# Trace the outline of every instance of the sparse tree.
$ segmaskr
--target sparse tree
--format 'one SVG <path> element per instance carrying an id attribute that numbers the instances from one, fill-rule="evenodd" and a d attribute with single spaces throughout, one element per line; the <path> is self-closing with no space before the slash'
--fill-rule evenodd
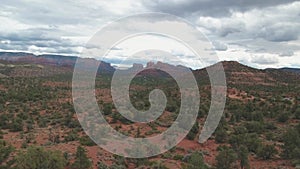
<path id="1" fill-rule="evenodd" d="M 74 169 L 88 169 L 92 167 L 92 164 L 90 160 L 87 156 L 86 151 L 83 147 L 79 146 L 78 145 L 76 155 L 76 159 L 74 163 L 72 164 L 71 168 Z"/>
<path id="2" fill-rule="evenodd" d="M 196 152 L 192 153 L 189 157 L 187 157 L 186 163 L 187 161 L 187 166 L 183 167 L 186 169 L 208 169 L 208 166 L 205 164 L 202 153 L 200 152 Z"/>
<path id="3" fill-rule="evenodd" d="M 290 159 L 300 156 L 300 133 L 299 135 L 300 130 L 299 129 L 299 133 L 296 129 L 288 129 L 288 131 L 284 134 L 282 138 L 284 143 L 283 148 L 282 156 L 285 158 Z M 299 126 L 300 126 L 300 124 L 298 125 Z M 300 129 L 300 127 L 297 128 L 299 128 Z"/>
<path id="4" fill-rule="evenodd" d="M 238 157 L 240 161 L 240 165 L 241 169 L 248 169 L 250 168 L 249 163 L 248 155 L 249 153 L 247 147 L 243 146 L 241 146 L 238 153 Z"/>
<path id="5" fill-rule="evenodd" d="M 229 169 L 234 168 L 234 164 L 237 159 L 237 156 L 233 149 L 230 148 L 226 146 L 223 146 L 218 148 L 220 151 L 216 158 L 217 163 L 216 168 L 219 169 Z"/>

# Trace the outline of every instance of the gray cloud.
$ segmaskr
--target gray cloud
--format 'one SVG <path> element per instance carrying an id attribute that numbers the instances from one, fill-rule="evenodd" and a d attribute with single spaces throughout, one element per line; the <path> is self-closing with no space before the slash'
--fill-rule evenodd
<path id="1" fill-rule="evenodd" d="M 294 42 L 293 44 L 290 43 L 285 41 L 281 42 L 278 42 L 270 41 L 263 39 L 259 38 L 261 39 L 248 39 L 250 40 L 231 42 L 227 44 L 230 46 L 239 46 L 245 49 L 244 51 L 248 53 L 266 53 L 275 54 L 283 57 L 284 56 L 293 56 L 294 54 L 295 53 L 300 50 L 300 45 L 299 40 Z"/>
<path id="2" fill-rule="evenodd" d="M 226 51 L 228 49 L 227 45 L 223 43 L 218 41 L 215 41 L 211 44 L 213 44 L 215 50 L 222 51 Z"/>
<path id="3" fill-rule="evenodd" d="M 17 32 L 9 33 L 5 34 L 5 32 L 0 35 L 0 40 L 3 42 L 10 42 L 8 43 L 2 43 L 0 44 L 0 48 L 6 50 L 20 50 L 25 51 L 27 50 L 33 52 L 61 53 L 72 54 L 78 54 L 78 50 L 75 49 L 79 47 L 80 47 L 84 44 L 75 43 L 68 39 L 62 39 L 61 36 L 61 31 L 60 31 L 56 29 L 34 28 L 29 28 L 31 29 L 25 29 Z"/>
<path id="4" fill-rule="evenodd" d="M 6 39 L 12 41 L 42 41 L 49 40 L 58 41 L 60 40 L 60 36 L 59 35 L 55 35 L 56 30 L 57 31 L 59 32 L 59 30 L 55 29 L 36 28 L 35 28 L 29 28 L 31 29 L 26 29 L 11 33 L 10 32 L 6 33 L 7 32 L 2 32 L 0 36 L 1 39 Z"/>
<path id="5" fill-rule="evenodd" d="M 270 41 L 280 42 L 284 41 L 288 41 L 297 40 L 300 32 L 299 28 L 299 24 L 295 23 L 285 23 L 281 24 L 275 24 L 268 27 L 264 27 L 259 33 L 259 37 L 262 37 Z"/>
<path id="6" fill-rule="evenodd" d="M 232 0 L 221 0 L 223 1 L 215 0 L 188 0 L 184 1 L 178 0 L 165 1 L 161 0 L 157 0 L 153 1 L 144 1 L 144 4 L 153 11 L 164 12 L 185 17 L 188 17 L 192 15 L 210 16 L 219 17 L 229 16 L 232 10 L 239 11 L 243 12 L 248 10 L 268 7 L 270 6 L 274 6 L 282 4 L 286 4 L 295 1 L 293 0 L 267 0 L 263 1 L 257 0 L 238 0 L 240 1 Z"/>
<path id="7" fill-rule="evenodd" d="M 200 16 L 196 23 L 200 26 L 205 28 L 212 33 L 210 34 L 221 37 L 225 37 L 229 39 L 253 39 L 262 38 L 271 41 L 277 42 L 297 40 L 300 34 L 299 25 L 300 27 L 300 18 L 299 14 L 300 6 L 300 2 L 296 3 L 293 3 L 286 6 L 280 6 L 270 7 L 264 10 L 259 10 L 255 9 L 244 13 L 234 12 L 231 15 L 231 16 L 219 18 L 211 17 L 206 17 Z"/>
<path id="8" fill-rule="evenodd" d="M 10 12 L 10 17 L 18 20 L 24 23 L 31 24 L 45 24 L 58 25 L 87 23 L 89 21 L 97 19 L 96 17 L 100 17 L 104 13 L 109 13 L 105 9 L 100 6 L 93 4 L 88 5 L 82 4 L 78 1 L 68 1 L 70 0 L 63 1 L 59 1 L 55 0 L 51 1 L 31 1 L 33 2 L 14 0 L 2 0 L 1 3 L 2 9 Z"/>
<path id="9" fill-rule="evenodd" d="M 27 46 L 26 46 L 22 44 L 21 45 L 19 44 L 3 43 L 0 43 L 0 49 L 5 50 L 15 50 L 24 51 L 28 49 Z"/>
<path id="10" fill-rule="evenodd" d="M 289 57 L 294 55 L 294 52 L 289 50 L 285 51 L 283 51 L 283 52 L 279 54 L 279 56 L 284 57 Z"/>

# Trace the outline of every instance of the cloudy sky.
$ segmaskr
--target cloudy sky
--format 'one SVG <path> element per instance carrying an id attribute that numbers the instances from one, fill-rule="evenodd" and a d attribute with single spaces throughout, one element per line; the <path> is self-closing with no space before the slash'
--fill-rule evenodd
<path id="1" fill-rule="evenodd" d="M 141 0 L 124 0 L 120 1 L 112 0 L 108 1 L 92 0 L 78 0 L 74 1 L 68 0 L 61 1 L 55 0 L 1 0 L 0 7 L 0 50 L 11 51 L 22 51 L 31 52 L 36 54 L 49 53 L 72 55 L 79 55 L 87 42 L 101 27 L 119 18 L 134 14 L 149 12 L 161 12 L 175 15 L 183 18 L 192 23 L 208 37 L 221 60 L 235 60 L 248 65 L 259 68 L 274 67 L 300 67 L 300 1 L 282 0 L 266 0 L 262 1 L 258 0 L 224 0 L 220 1 L 216 0 L 172 0 L 168 1 L 158 0 L 151 1 Z M 180 57 L 184 57 L 191 54 L 183 50 L 179 50 L 174 43 L 174 49 L 170 49 L 171 53 Z M 118 56 L 124 54 L 123 48 L 127 48 L 121 45 L 111 57 L 107 60 L 113 62 L 118 59 Z M 159 41 L 152 37 L 148 37 L 153 44 L 162 44 L 164 40 Z M 137 38 L 131 44 L 140 44 L 141 39 Z"/>

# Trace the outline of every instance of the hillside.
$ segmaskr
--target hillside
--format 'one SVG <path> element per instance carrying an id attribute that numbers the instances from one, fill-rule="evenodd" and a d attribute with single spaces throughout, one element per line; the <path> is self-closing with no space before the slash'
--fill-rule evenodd
<path id="1" fill-rule="evenodd" d="M 242 64 L 235 61 L 223 61 L 222 64 L 223 65 L 226 76 L 227 83 L 230 85 L 247 85 L 245 86 L 252 85 L 273 86 L 279 85 L 296 84 L 299 82 L 299 75 L 295 74 L 290 71 L 286 71 L 286 69 L 256 69 Z M 204 77 L 202 76 L 207 76 L 206 70 L 205 68 L 203 69 L 195 70 L 195 74 Z M 214 67 L 214 65 L 213 65 L 209 67 Z"/>
<path id="2" fill-rule="evenodd" d="M 279 69 L 282 70 L 296 73 L 300 73 L 300 69 L 298 68 L 283 68 Z"/>

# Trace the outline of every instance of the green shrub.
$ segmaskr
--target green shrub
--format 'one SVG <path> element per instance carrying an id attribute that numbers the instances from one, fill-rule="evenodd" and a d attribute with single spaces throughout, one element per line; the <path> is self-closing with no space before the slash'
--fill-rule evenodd
<path id="1" fill-rule="evenodd" d="M 187 165 L 183 167 L 186 169 L 208 169 L 208 166 L 205 164 L 202 153 L 200 152 L 194 152 L 189 156 L 188 156 L 186 160 L 187 164 Z"/>
<path id="2" fill-rule="evenodd" d="M 8 143 L 4 142 L 6 141 L 0 140 L 0 164 L 4 162 L 9 156 L 14 149 L 12 146 L 6 144 Z"/>
<path id="3" fill-rule="evenodd" d="M 237 156 L 234 150 L 226 146 L 220 146 L 222 147 L 218 147 L 218 148 L 220 152 L 219 153 L 216 157 L 217 165 L 216 163 L 216 168 L 219 169 L 226 169 L 235 168 L 234 165 L 235 161 L 237 160 Z"/>
<path id="4" fill-rule="evenodd" d="M 282 139 L 284 144 L 282 148 L 283 148 L 282 156 L 285 158 L 290 159 L 295 158 L 299 158 L 300 154 L 300 136 L 299 132 L 295 129 L 290 129 L 285 133 L 283 134 Z"/>
<path id="5" fill-rule="evenodd" d="M 93 146 L 97 144 L 88 136 L 83 136 L 85 137 L 81 137 L 79 140 L 81 145 L 86 146 Z"/>
<path id="6" fill-rule="evenodd" d="M 173 157 L 174 160 L 181 160 L 179 161 L 183 160 L 184 156 L 179 154 L 175 154 Z"/>
<path id="7" fill-rule="evenodd" d="M 103 111 L 104 115 L 108 115 L 112 113 L 112 105 L 110 104 L 105 104 L 103 108 Z"/>
<path id="8" fill-rule="evenodd" d="M 97 169 L 109 169 L 109 167 L 105 164 L 102 162 L 98 162 L 97 165 L 98 165 Z"/>
<path id="9" fill-rule="evenodd" d="M 187 139 L 192 140 L 194 140 L 198 132 L 199 128 L 199 123 L 196 121 L 192 128 L 189 132 L 187 136 Z"/>
<path id="10" fill-rule="evenodd" d="M 286 122 L 289 118 L 289 114 L 287 113 L 283 113 L 279 115 L 277 119 L 277 121 L 282 123 Z"/>
<path id="11" fill-rule="evenodd" d="M 65 140 L 66 142 L 78 140 L 79 137 L 76 131 L 73 130 L 67 134 L 64 138 L 64 142 Z"/>
<path id="12" fill-rule="evenodd" d="M 216 131 L 215 135 L 215 139 L 217 143 L 225 143 L 227 141 L 228 137 L 226 131 L 222 129 L 220 129 Z"/>
<path id="13" fill-rule="evenodd" d="M 300 119 L 300 107 L 296 109 L 295 112 L 295 117 L 296 119 Z"/>
<path id="14" fill-rule="evenodd" d="M 255 121 L 250 121 L 252 122 L 247 122 L 245 125 L 246 129 L 247 127 L 248 132 L 253 133 L 259 133 L 263 132 L 264 128 L 264 127 L 263 123 Z"/>
<path id="15" fill-rule="evenodd" d="M 63 169 L 66 165 L 66 161 L 61 152 L 57 151 L 44 150 L 42 147 L 29 147 L 26 152 L 23 152 L 19 154 L 16 158 L 16 169 Z"/>
<path id="16" fill-rule="evenodd" d="M 77 148 L 76 154 L 75 161 L 71 166 L 72 169 L 90 169 L 92 167 L 92 163 L 89 158 L 88 158 L 86 154 L 86 150 L 83 147 L 79 146 Z"/>
<path id="17" fill-rule="evenodd" d="M 264 145 L 262 146 L 258 149 L 257 156 L 265 160 L 271 159 L 271 158 L 275 156 L 278 152 L 275 147 L 274 145 Z"/>
<path id="18" fill-rule="evenodd" d="M 16 132 L 24 130 L 23 129 L 23 124 L 22 119 L 18 118 L 15 118 L 10 125 L 10 131 L 12 132 Z"/>

